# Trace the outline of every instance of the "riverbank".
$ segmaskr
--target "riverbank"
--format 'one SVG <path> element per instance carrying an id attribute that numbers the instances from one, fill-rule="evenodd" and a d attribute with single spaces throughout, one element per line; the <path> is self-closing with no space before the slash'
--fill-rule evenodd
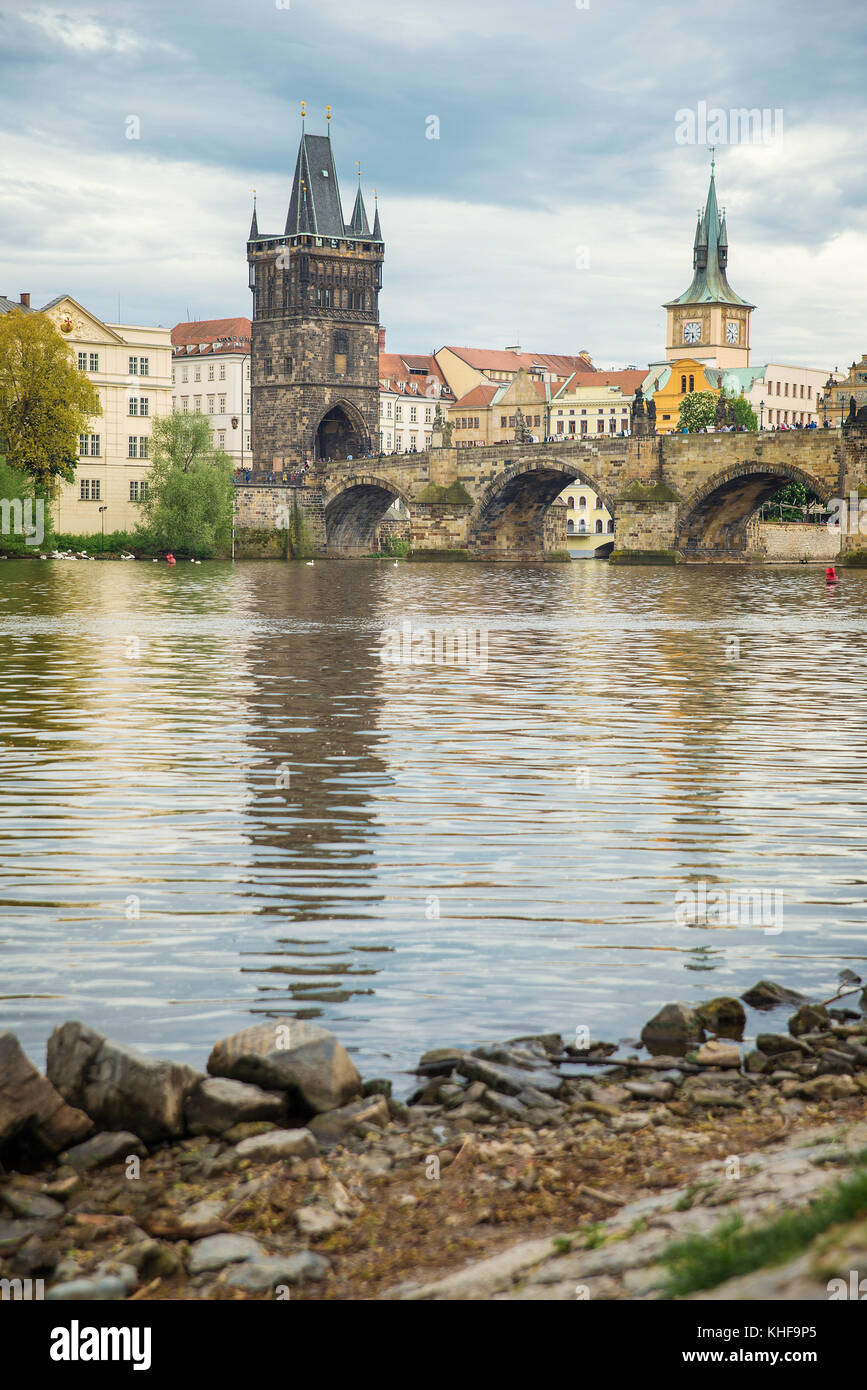
<path id="1" fill-rule="evenodd" d="M 727 999 L 696 1010 L 671 1004 L 645 1027 L 643 1049 L 626 1053 L 609 1044 L 574 1045 L 553 1034 L 471 1049 L 436 1049 L 419 1059 L 417 1088 L 406 1105 L 392 1099 L 388 1081 L 361 1079 L 339 1042 L 323 1029 L 288 1019 L 252 1028 L 215 1044 L 205 1076 L 177 1063 L 159 1062 L 72 1022 L 56 1030 L 48 1046 L 47 1078 L 36 1072 L 9 1033 L 0 1036 L 0 1206 L 0 1278 L 43 1281 L 45 1296 L 56 1300 L 298 1298 L 335 1299 L 769 1297 L 828 1297 L 828 1280 L 867 1266 L 867 1019 L 862 1010 L 794 1001 L 786 1032 L 761 1033 L 745 1055 L 736 1037 L 744 1008 Z M 781 1006 L 787 992 L 765 984 L 747 993 L 760 1007 Z M 737 1214 L 746 1234 L 715 1234 Z M 704 1241 L 677 1255 L 665 1252 L 688 1236 Z"/>

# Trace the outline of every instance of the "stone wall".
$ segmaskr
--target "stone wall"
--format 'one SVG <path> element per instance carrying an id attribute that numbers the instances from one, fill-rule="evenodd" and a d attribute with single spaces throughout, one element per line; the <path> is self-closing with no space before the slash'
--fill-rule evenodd
<path id="1" fill-rule="evenodd" d="M 840 554 L 841 548 L 841 533 L 839 528 L 830 532 L 824 524 L 797 522 L 775 523 L 763 522 L 758 524 L 757 550 L 769 562 L 799 562 L 804 559 L 818 563 L 833 563 Z"/>

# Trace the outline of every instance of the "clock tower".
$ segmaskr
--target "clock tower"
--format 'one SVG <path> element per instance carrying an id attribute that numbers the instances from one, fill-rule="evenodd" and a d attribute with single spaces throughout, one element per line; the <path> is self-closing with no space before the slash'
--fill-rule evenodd
<path id="1" fill-rule="evenodd" d="M 693 248 L 694 277 L 689 287 L 679 298 L 667 302 L 666 360 L 676 360 L 688 355 L 720 367 L 747 367 L 750 359 L 750 319 L 754 306 L 737 295 L 727 282 L 728 243 L 725 214 L 720 215 L 716 197 L 713 158 L 705 212 L 699 213 Z"/>

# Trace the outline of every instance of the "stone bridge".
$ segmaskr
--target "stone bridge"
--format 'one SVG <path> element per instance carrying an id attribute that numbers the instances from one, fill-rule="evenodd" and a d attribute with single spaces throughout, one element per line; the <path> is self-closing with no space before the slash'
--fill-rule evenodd
<path id="1" fill-rule="evenodd" d="M 469 449 L 439 448 L 416 454 L 390 455 L 318 465 L 300 485 L 242 483 L 236 487 L 236 530 L 239 554 L 295 553 L 300 549 L 326 556 L 354 556 L 372 551 L 376 526 L 397 498 L 406 507 L 413 556 L 454 551 L 472 559 L 539 560 L 558 548 L 556 531 L 547 515 L 552 502 L 569 482 L 579 481 L 599 493 L 615 521 L 614 560 L 736 561 L 747 557 L 747 526 L 756 509 L 787 481 L 800 481 L 824 500 L 845 496 L 867 482 L 867 433 L 863 429 L 618 437 L 551 444 L 503 444 Z"/>

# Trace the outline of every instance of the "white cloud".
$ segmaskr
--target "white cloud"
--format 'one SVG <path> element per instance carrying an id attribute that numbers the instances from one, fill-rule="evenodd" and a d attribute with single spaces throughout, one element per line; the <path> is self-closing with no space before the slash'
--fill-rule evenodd
<path id="1" fill-rule="evenodd" d="M 80 55 L 115 54 L 128 54 L 148 48 L 172 49 L 170 44 L 152 42 L 133 30 L 103 24 L 91 15 L 73 15 L 61 10 L 41 9 L 30 13 L 22 13 L 18 18 L 33 25 L 51 39 Z"/>

